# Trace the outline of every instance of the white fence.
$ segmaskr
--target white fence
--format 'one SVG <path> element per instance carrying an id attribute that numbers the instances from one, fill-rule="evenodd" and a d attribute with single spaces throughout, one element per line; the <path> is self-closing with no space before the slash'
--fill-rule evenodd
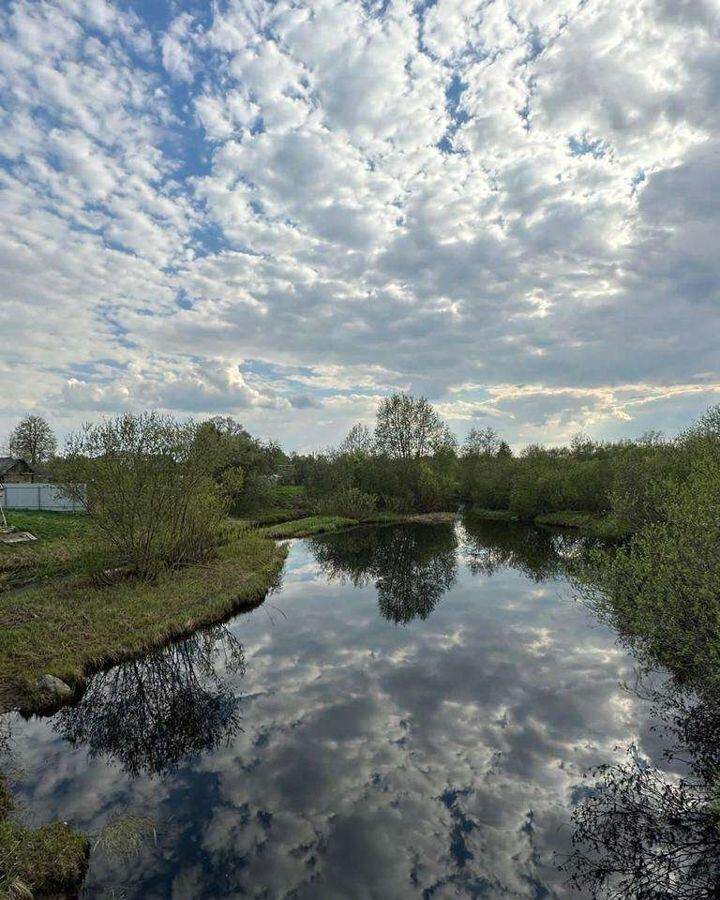
<path id="1" fill-rule="evenodd" d="M 78 502 L 68 497 L 60 491 L 57 485 L 46 483 L 4 483 L 0 490 L 0 505 L 6 509 L 17 509 L 69 511 L 84 511 L 84 503 Z"/>

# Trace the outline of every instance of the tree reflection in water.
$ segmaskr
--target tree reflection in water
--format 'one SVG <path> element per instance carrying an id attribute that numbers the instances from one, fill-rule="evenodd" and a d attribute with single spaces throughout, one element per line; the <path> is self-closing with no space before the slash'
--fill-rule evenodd
<path id="1" fill-rule="evenodd" d="M 311 542 L 312 551 L 324 574 L 331 579 L 350 580 L 356 587 L 374 582 L 377 592 L 379 609 L 384 617 L 396 623 L 406 624 L 417 618 L 426 619 L 442 597 L 452 586 L 456 577 L 456 554 L 457 542 L 454 527 L 424 525 L 365 529 L 328 536 Z"/>
<path id="2" fill-rule="evenodd" d="M 718 795 L 720 768 L 720 698 L 715 694 L 701 696 L 677 689 L 671 679 L 664 689 L 650 692 L 655 714 L 664 723 L 665 757 L 682 765 L 683 773 L 674 778 L 663 774 L 630 748 L 625 764 L 598 767 L 589 774 L 594 783 L 581 792 L 574 813 L 573 854 L 564 866 L 576 887 L 590 891 L 593 898 L 633 898 L 639 900 L 701 900 L 720 897 L 720 813 Z"/>
<path id="3" fill-rule="evenodd" d="M 79 703 L 58 712 L 54 727 L 71 744 L 87 744 L 91 757 L 106 755 L 115 757 L 130 775 L 168 773 L 188 758 L 218 746 L 236 735 L 240 724 L 239 699 L 217 670 L 244 675 L 244 658 L 242 646 L 224 626 L 201 631 L 188 639 L 94 675 Z"/>
<path id="4" fill-rule="evenodd" d="M 534 581 L 538 582 L 562 575 L 570 562 L 589 549 L 599 543 L 598 539 L 532 527 L 520 523 L 486 520 L 467 514 L 463 520 L 463 538 L 462 555 L 469 569 L 475 574 L 490 576 L 503 569 L 510 567 L 518 570 Z"/>

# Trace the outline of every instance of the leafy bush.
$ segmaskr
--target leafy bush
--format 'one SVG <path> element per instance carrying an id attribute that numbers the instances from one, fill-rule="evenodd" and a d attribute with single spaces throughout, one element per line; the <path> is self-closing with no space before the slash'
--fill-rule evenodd
<path id="1" fill-rule="evenodd" d="M 376 509 L 376 498 L 372 495 L 353 487 L 346 487 L 338 490 L 321 499 L 316 506 L 318 514 L 356 519 L 368 518 Z"/>
<path id="2" fill-rule="evenodd" d="M 246 477 L 242 491 L 234 500 L 231 506 L 232 514 L 240 516 L 267 509 L 273 505 L 273 494 L 274 486 L 272 480 L 267 476 L 251 472 Z"/>
<path id="3" fill-rule="evenodd" d="M 217 545 L 218 533 L 226 513 L 226 495 L 207 470 L 204 457 L 196 453 L 194 425 L 154 413 L 128 414 L 88 426 L 69 440 L 64 472 L 68 493 L 79 493 L 78 484 L 87 483 L 87 511 L 94 533 L 90 557 L 91 569 L 99 579 L 110 569 L 123 568 L 143 578 L 154 579 L 163 567 L 177 567 L 204 559 Z"/>
<path id="4" fill-rule="evenodd" d="M 613 552 L 597 552 L 582 576 L 583 589 L 598 610 L 608 615 L 616 626 L 637 642 L 637 649 L 645 652 L 650 661 L 668 667 L 678 677 L 688 682 L 709 681 L 720 688 L 720 442 L 716 440 L 687 442 L 682 448 L 686 465 L 666 475 L 653 489 L 654 510 L 653 519 L 642 524 L 628 546 Z"/>
<path id="5" fill-rule="evenodd" d="M 454 479 L 447 473 L 439 470 L 426 461 L 421 461 L 419 465 L 418 478 L 415 499 L 415 507 L 422 512 L 433 512 L 447 509 L 454 491 L 455 486 Z"/>

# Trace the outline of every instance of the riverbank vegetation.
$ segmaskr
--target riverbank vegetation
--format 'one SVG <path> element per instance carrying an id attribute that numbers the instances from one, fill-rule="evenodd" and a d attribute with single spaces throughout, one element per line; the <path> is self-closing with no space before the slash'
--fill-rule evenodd
<path id="1" fill-rule="evenodd" d="M 659 509 L 664 483 L 683 481 L 695 466 L 699 446 L 692 430 L 671 440 L 654 431 L 636 439 L 611 442 L 594 441 L 579 433 L 568 446 L 554 447 L 531 445 L 516 454 L 492 428 L 471 429 L 462 447 L 425 399 L 398 394 L 379 404 L 374 431 L 359 422 L 335 450 L 292 458 L 297 484 L 306 490 L 304 504 L 322 514 L 366 520 L 372 512 L 425 512 L 456 509 L 459 503 L 479 516 L 576 529 L 591 535 L 609 537 L 628 537 L 665 514 Z M 718 412 L 712 410 L 705 415 L 705 426 Z"/>
<path id="2" fill-rule="evenodd" d="M 680 682 L 720 693 L 720 406 L 710 410 L 676 442 L 652 460 L 651 471 L 635 489 L 632 499 L 635 516 L 634 534 L 626 544 L 613 550 L 597 550 L 581 574 L 580 587 L 595 611 L 609 619 L 618 630 L 632 640 L 635 648 L 651 663 L 667 667 Z"/>
<path id="3" fill-rule="evenodd" d="M 419 514 L 405 513 L 372 512 L 361 518 L 326 515 L 319 515 L 290 520 L 263 529 L 264 534 L 275 539 L 302 538 L 356 528 L 361 525 L 408 525 L 413 524 L 428 525 L 453 524 L 457 518 L 456 513 L 431 513 Z"/>
<path id="4" fill-rule="evenodd" d="M 538 566 L 549 531 L 522 528 L 528 522 L 615 541 L 578 556 L 573 575 L 585 600 L 626 638 L 648 666 L 663 666 L 684 689 L 695 691 L 709 707 L 720 705 L 720 408 L 711 409 L 690 429 L 673 440 L 651 433 L 635 441 L 597 442 L 579 435 L 565 448 L 527 447 L 516 455 L 493 429 L 471 429 L 462 447 L 426 399 L 397 394 L 380 403 L 374 429 L 358 423 L 338 448 L 320 454 L 285 456 L 276 444 L 259 442 L 230 418 L 215 418 L 202 423 L 181 422 L 153 413 L 105 420 L 71 437 L 64 456 L 45 463 L 68 494 L 85 503 L 86 514 L 10 513 L 11 525 L 35 534 L 37 542 L 0 546 L 0 710 L 37 710 L 73 696 L 89 674 L 109 663 L 136 656 L 261 600 L 280 573 L 286 550 L 274 540 L 343 532 L 362 524 L 416 524 L 443 526 L 447 562 L 437 583 L 451 584 L 456 537 L 451 525 L 459 506 L 466 507 L 467 559 L 471 570 L 488 576 L 512 557 L 540 579 L 565 571 L 574 554 L 559 554 L 553 565 Z M 332 570 L 358 579 L 376 577 L 377 560 L 396 559 L 397 580 L 379 587 L 382 614 L 399 623 L 429 614 L 438 598 L 425 586 L 434 576 L 430 531 L 366 530 L 317 545 L 315 554 Z M 10 820 L 12 798 L 0 784 L 0 896 L 9 884 L 53 887 L 81 876 L 87 852 L 85 840 L 61 825 L 33 832 Z M 410 603 L 408 589 L 414 577 L 419 584 L 420 605 Z M 519 530 L 524 534 L 521 552 L 509 538 Z M 715 782 L 707 791 L 708 805 L 718 801 Z M 58 695 L 54 678 L 68 693 Z"/>
<path id="5" fill-rule="evenodd" d="M 86 836 L 62 822 L 33 829 L 11 819 L 15 806 L 7 780 L 0 772 L 0 896 L 6 900 L 23 900 L 43 896 L 67 897 L 76 896 L 86 872 L 91 842 Z"/>
<path id="6" fill-rule="evenodd" d="M 256 478 L 237 464 L 248 445 L 247 432 L 221 419 L 197 425 L 150 413 L 138 416 L 127 415 L 88 426 L 70 439 L 65 457 L 56 464 L 66 492 L 85 503 L 86 515 L 10 513 L 11 524 L 35 531 L 37 542 L 0 546 L 0 570 L 6 590 L 0 594 L 0 709 L 37 706 L 56 698 L 48 695 L 48 675 L 76 686 L 93 669 L 124 656 L 142 652 L 163 641 L 228 615 L 240 604 L 258 602 L 274 582 L 286 551 L 244 524 L 227 519 L 233 504 L 246 502 L 245 487 Z M 6 589 L 25 582 L 31 585 L 14 592 Z M 265 452 L 250 441 L 257 457 Z"/>
<path id="7" fill-rule="evenodd" d="M 126 577 L 108 585 L 98 585 L 84 576 L 77 576 L 55 583 L 0 596 L 0 711 L 16 707 L 33 708 L 47 699 L 38 678 L 48 674 L 76 687 L 89 673 L 104 665 L 146 651 L 170 639 L 191 633 L 195 628 L 221 620 L 240 607 L 260 602 L 279 575 L 286 551 L 258 533 L 236 526 L 228 528 L 224 543 L 205 564 L 187 566 L 181 571 L 164 570 L 151 582 Z"/>
<path id="8" fill-rule="evenodd" d="M 600 618 L 607 620 L 649 672 L 659 669 L 671 677 L 645 691 L 655 704 L 663 728 L 666 758 L 681 760 L 681 776 L 669 780 L 631 746 L 626 763 L 594 770 L 584 799 L 574 811 L 574 849 L 567 865 L 575 884 L 590 888 L 592 896 L 689 897 L 716 896 L 720 882 L 720 762 L 718 751 L 720 691 L 720 407 L 714 407 L 672 444 L 657 447 L 626 495 L 634 515 L 632 536 L 620 546 L 597 548 L 585 558 L 576 575 L 580 595 Z"/>

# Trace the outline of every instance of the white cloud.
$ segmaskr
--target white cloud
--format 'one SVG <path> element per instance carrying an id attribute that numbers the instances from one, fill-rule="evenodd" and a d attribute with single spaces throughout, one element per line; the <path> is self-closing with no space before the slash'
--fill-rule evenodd
<path id="1" fill-rule="evenodd" d="M 453 388 L 472 381 L 497 400 L 506 385 L 543 385 L 527 423 L 506 399 L 492 402 L 516 443 L 527 433 L 555 441 L 579 420 L 609 434 L 642 424 L 637 407 L 602 401 L 626 384 L 651 386 L 657 426 L 673 428 L 681 413 L 694 417 L 720 377 L 712 335 L 717 325 L 720 275 L 712 238 L 718 227 L 717 181 L 720 65 L 713 47 L 720 30 L 720 14 L 712 3 L 686 2 L 682 14 L 664 0 L 600 0 L 594 3 L 443 0 L 423 10 L 404 0 L 379 8 L 343 0 L 307 5 L 231 2 L 202 16 L 178 7 L 165 30 L 103 0 L 65 0 L 57 5 L 16 0 L 3 12 L 0 87 L 3 97 L 0 185 L 4 197 L 0 257 L 5 275 L 2 366 L 11 367 L 18 386 L 2 421 L 53 397 L 69 422 L 85 411 L 158 402 L 210 412 L 227 402 L 259 430 L 269 429 L 276 404 L 286 410 L 280 431 L 291 444 L 304 445 L 306 395 L 328 410 L 327 439 L 337 439 L 348 422 L 327 404 L 355 389 L 359 418 L 375 396 L 399 386 L 425 392 L 449 410 Z M 248 359 L 311 373 L 303 385 L 269 373 L 255 397 L 233 382 L 218 383 L 215 372 L 235 372 Z"/>

